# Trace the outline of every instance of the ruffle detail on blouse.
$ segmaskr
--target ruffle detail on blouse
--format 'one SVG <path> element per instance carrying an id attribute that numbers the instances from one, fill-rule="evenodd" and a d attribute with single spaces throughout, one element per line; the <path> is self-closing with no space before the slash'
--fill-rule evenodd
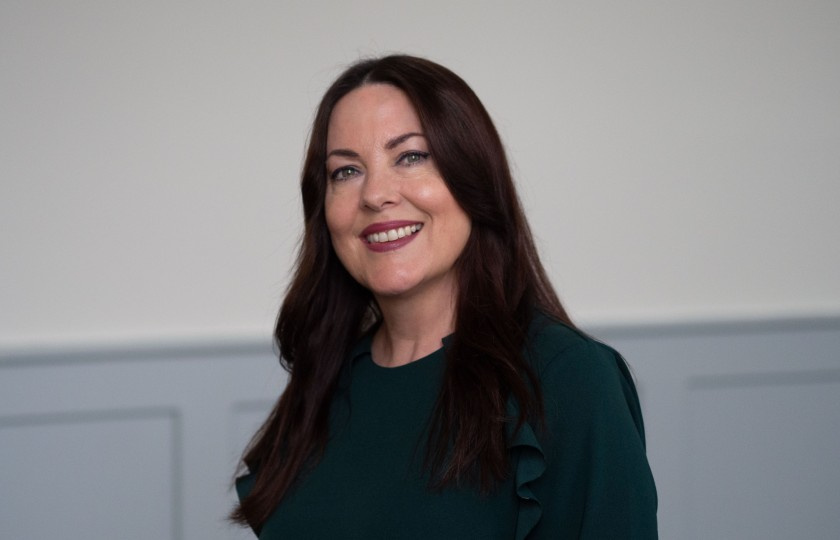
<path id="1" fill-rule="evenodd" d="M 508 438 L 508 451 L 515 456 L 516 464 L 514 474 L 515 488 L 519 501 L 519 509 L 515 536 L 516 540 L 524 540 L 536 526 L 541 519 L 542 511 L 542 505 L 533 490 L 531 484 L 541 476 L 546 469 L 546 464 L 544 452 L 531 425 L 525 422 L 515 432 L 512 425 Z M 509 417 L 515 420 L 519 415 L 518 406 L 511 402 L 508 407 Z"/>

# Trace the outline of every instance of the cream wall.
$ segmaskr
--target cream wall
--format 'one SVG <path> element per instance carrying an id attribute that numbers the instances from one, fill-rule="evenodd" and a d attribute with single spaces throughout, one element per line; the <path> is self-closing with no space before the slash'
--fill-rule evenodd
<path id="1" fill-rule="evenodd" d="M 69 2 L 0 1 L 0 350 L 78 343 L 153 342 L 209 337 L 233 340 L 269 334 L 301 228 L 296 184 L 309 121 L 320 94 L 343 65 L 365 55 L 401 50 L 427 56 L 462 74 L 485 102 L 507 143 L 521 191 L 551 275 L 573 314 L 586 324 L 752 319 L 840 313 L 840 151 L 840 3 L 811 1 L 605 2 L 298 2 Z"/>

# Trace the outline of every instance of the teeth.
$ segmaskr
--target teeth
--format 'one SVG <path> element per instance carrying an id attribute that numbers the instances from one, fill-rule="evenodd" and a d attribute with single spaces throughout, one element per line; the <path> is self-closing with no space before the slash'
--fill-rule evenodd
<path id="1" fill-rule="evenodd" d="M 367 243 L 380 243 L 397 240 L 397 239 L 412 235 L 422 228 L 422 224 L 417 223 L 412 225 L 389 230 L 383 232 L 373 233 L 366 236 Z"/>

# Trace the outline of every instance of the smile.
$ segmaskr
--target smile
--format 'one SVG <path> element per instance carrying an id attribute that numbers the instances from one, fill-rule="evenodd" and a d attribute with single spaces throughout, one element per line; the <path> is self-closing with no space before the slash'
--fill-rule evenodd
<path id="1" fill-rule="evenodd" d="M 365 238 L 368 244 L 374 244 L 397 241 L 396 240 L 410 236 L 422 229 L 422 223 L 418 223 L 416 224 L 408 225 L 366 235 Z"/>

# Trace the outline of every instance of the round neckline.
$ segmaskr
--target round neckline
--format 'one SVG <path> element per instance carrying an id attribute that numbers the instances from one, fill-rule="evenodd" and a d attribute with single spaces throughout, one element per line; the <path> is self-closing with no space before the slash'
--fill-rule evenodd
<path id="1" fill-rule="evenodd" d="M 366 361 L 377 370 L 384 372 L 393 372 L 410 370 L 412 366 L 417 365 L 428 364 L 436 357 L 442 357 L 444 351 L 452 338 L 452 334 L 441 338 L 441 346 L 428 354 L 407 363 L 396 366 L 384 366 L 377 363 L 373 360 L 372 349 L 372 335 L 367 336 L 365 341 L 366 349 Z"/>
<path id="2" fill-rule="evenodd" d="M 428 354 L 410 362 L 394 366 L 384 366 L 375 362 L 372 356 L 372 351 L 368 351 L 366 361 L 375 368 L 384 372 L 406 371 L 412 367 L 421 364 L 426 364 L 436 356 L 442 356 L 445 344 Z"/>

